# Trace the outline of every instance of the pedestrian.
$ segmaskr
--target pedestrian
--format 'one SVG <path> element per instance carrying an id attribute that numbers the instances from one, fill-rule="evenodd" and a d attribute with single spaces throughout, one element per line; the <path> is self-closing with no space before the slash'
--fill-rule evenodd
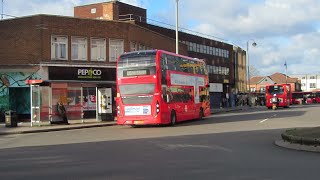
<path id="1" fill-rule="evenodd" d="M 58 112 L 60 117 L 61 117 L 63 125 L 64 124 L 69 124 L 68 121 L 66 114 L 66 111 L 64 106 L 62 102 L 60 101 L 59 101 L 57 106 L 57 110 Z"/>

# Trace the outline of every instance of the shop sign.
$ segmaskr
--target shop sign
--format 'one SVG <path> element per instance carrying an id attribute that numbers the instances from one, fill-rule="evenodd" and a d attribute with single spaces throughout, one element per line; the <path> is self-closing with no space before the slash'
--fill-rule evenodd
<path id="1" fill-rule="evenodd" d="M 223 84 L 219 83 L 210 83 L 209 92 L 223 92 Z"/>
<path id="2" fill-rule="evenodd" d="M 49 75 L 49 80 L 65 80 L 94 81 L 115 81 L 116 77 L 116 72 L 115 68 L 99 68 L 91 67 L 93 68 L 81 67 L 49 67 L 48 71 Z"/>
<path id="3" fill-rule="evenodd" d="M 81 79 L 101 79 L 101 77 L 102 71 L 99 69 L 89 68 L 85 68 L 83 69 L 78 69 L 78 78 Z"/>
<path id="4" fill-rule="evenodd" d="M 25 83 L 28 84 L 39 84 L 43 82 L 43 80 L 34 79 L 36 80 L 29 79 L 31 80 L 25 80 Z"/>

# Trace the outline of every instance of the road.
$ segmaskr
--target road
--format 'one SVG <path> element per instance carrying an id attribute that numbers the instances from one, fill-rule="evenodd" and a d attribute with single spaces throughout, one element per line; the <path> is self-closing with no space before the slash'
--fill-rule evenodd
<path id="1" fill-rule="evenodd" d="M 0 179 L 110 179 L 114 180 L 151 179 L 238 179 L 317 179 L 320 159 L 319 154 L 307 152 L 290 150 L 273 145 L 275 140 L 280 139 L 280 135 L 285 129 L 296 127 L 312 127 L 320 125 L 320 104 L 310 106 L 297 106 L 287 109 L 281 109 L 274 111 L 263 108 L 254 108 L 250 110 L 223 114 L 215 114 L 205 120 L 182 123 L 174 127 L 153 127 L 133 128 L 125 126 L 116 126 L 44 133 L 27 134 L 4 136 L 0 136 Z"/>

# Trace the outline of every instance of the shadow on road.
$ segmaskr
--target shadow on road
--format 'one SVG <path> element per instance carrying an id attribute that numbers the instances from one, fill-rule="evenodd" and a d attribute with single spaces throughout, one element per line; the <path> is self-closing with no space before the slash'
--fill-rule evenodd
<path id="1" fill-rule="evenodd" d="M 236 122 L 243 121 L 262 120 L 266 119 L 283 118 L 288 118 L 293 117 L 302 116 L 307 112 L 305 111 L 283 111 L 279 110 L 281 111 L 275 111 L 261 112 L 246 114 L 225 114 L 222 116 L 217 116 L 213 115 L 212 117 L 204 119 L 205 120 L 197 120 L 187 121 L 177 124 L 180 126 L 198 125 L 203 124 L 215 124 L 219 123 Z"/>
<path id="2" fill-rule="evenodd" d="M 302 116 L 308 111 L 305 109 L 320 107 L 320 104 L 314 104 L 310 105 L 296 105 L 292 106 L 289 108 L 279 108 L 276 110 L 267 109 L 266 107 L 259 107 L 243 110 L 241 111 L 229 112 L 214 114 L 212 116 L 205 118 L 202 120 L 191 120 L 177 123 L 176 127 L 177 126 L 188 126 L 199 125 L 212 124 L 232 122 L 249 121 L 255 120 L 257 121 L 266 120 L 264 119 L 287 118 L 301 116 Z M 146 125 L 142 126 L 134 126 L 134 128 L 158 128 L 169 127 L 170 125 Z M 129 129 L 132 126 L 128 126 Z"/>

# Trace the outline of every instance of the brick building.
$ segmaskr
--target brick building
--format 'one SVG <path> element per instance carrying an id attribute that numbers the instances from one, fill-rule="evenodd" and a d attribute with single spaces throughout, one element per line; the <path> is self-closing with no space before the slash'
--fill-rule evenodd
<path id="1" fill-rule="evenodd" d="M 288 76 L 286 79 L 286 75 L 281 73 L 275 73 L 269 76 L 261 76 L 251 77 L 250 80 L 250 92 L 264 93 L 265 92 L 265 88 L 267 85 L 278 84 L 290 84 L 292 92 L 300 92 L 301 90 L 301 84 L 300 80 L 297 79 L 299 78 L 292 78 Z"/>
<path id="2" fill-rule="evenodd" d="M 101 93 L 106 89 L 111 89 L 114 96 L 115 78 L 115 66 L 116 58 L 122 53 L 136 50 L 159 49 L 175 52 L 175 39 L 173 30 L 151 25 L 146 23 L 146 10 L 116 1 L 74 7 L 74 17 L 68 17 L 48 15 L 37 15 L 0 21 L 0 65 L 0 74 L 1 78 L 0 85 L 0 109 L 12 109 L 18 112 L 20 119 L 33 117 L 35 121 L 48 120 L 50 115 L 55 114 L 57 101 L 63 101 L 66 105 L 70 119 L 89 118 L 103 118 L 99 104 Z M 245 75 L 240 76 L 245 66 L 245 51 L 236 51 L 241 54 L 236 57 L 232 45 L 190 34 L 180 32 L 179 53 L 185 55 L 206 60 L 210 77 L 210 82 L 215 88 L 211 88 L 211 103 L 215 106 L 219 106 L 221 97 L 228 93 L 238 91 L 237 81 L 245 82 Z M 30 79 L 39 80 L 43 83 L 32 87 L 24 82 Z M 238 57 L 244 61 L 239 66 Z"/>

